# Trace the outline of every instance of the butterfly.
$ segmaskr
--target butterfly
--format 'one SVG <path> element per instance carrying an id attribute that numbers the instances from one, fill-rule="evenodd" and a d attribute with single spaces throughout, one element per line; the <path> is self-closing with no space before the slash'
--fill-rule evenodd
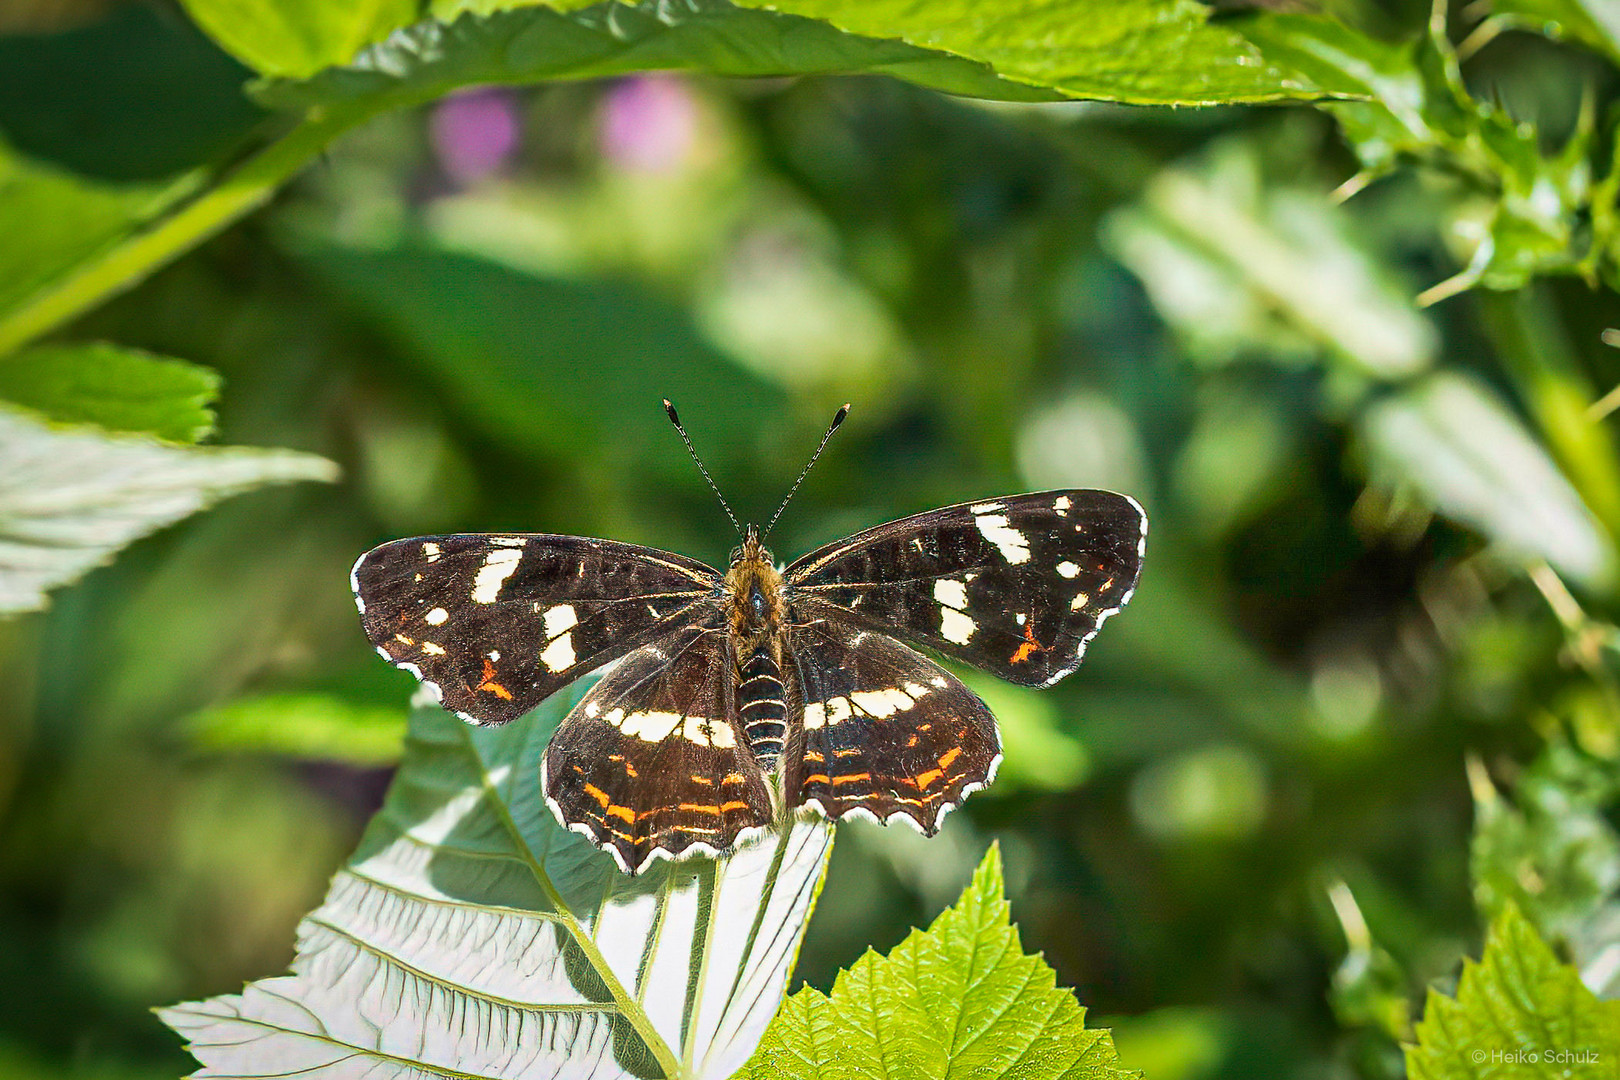
<path id="1" fill-rule="evenodd" d="M 1145 548 L 1146 514 L 1130 496 L 1095 490 L 1053 490 L 959 503 L 869 528 L 778 568 L 759 530 L 749 526 L 724 573 L 681 555 L 621 542 L 551 534 L 467 534 L 417 537 L 385 543 L 360 557 L 350 577 L 365 631 L 384 659 L 414 674 L 443 705 L 474 725 L 499 725 L 516 719 L 580 676 L 614 662 L 561 722 L 542 757 L 542 793 L 559 821 L 610 853 L 624 873 L 639 873 L 657 859 L 722 854 L 805 809 L 835 819 L 901 820 L 932 836 L 950 810 L 992 781 L 1002 756 L 996 720 L 977 694 L 914 647 L 925 648 L 1025 686 L 1050 686 L 1074 671 L 1104 620 L 1124 607 L 1136 587 Z M 671 404 L 664 407 L 705 477 L 709 478 Z M 847 404 L 835 417 L 810 465 L 847 414 Z"/>

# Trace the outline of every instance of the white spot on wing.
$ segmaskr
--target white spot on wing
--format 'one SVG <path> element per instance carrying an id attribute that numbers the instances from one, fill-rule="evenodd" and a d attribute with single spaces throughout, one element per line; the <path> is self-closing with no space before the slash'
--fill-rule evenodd
<path id="1" fill-rule="evenodd" d="M 475 603 L 490 604 L 496 601 L 503 583 L 514 571 L 522 555 L 522 551 L 512 548 L 502 548 L 489 553 L 475 578 L 471 598 Z"/>
<path id="2" fill-rule="evenodd" d="M 1068 511 L 1072 505 L 1070 498 L 1066 495 L 1060 495 L 1054 501 L 1053 508 L 1060 516 L 1066 516 Z"/>
<path id="3" fill-rule="evenodd" d="M 625 715 L 618 721 L 618 725 L 625 735 L 651 742 L 658 742 L 669 736 L 682 722 L 684 718 L 679 713 L 651 710 Z M 606 717 L 611 723 L 620 710 L 615 710 Z"/>
<path id="4" fill-rule="evenodd" d="M 436 607 L 428 611 L 424 616 L 424 621 L 433 626 L 441 625 L 447 621 L 449 616 L 447 610 L 441 607 Z"/>
<path id="5" fill-rule="evenodd" d="M 441 656 L 445 655 L 446 650 L 434 642 L 423 641 L 420 646 L 422 653 L 433 656 Z"/>
<path id="6" fill-rule="evenodd" d="M 963 582 L 947 579 L 940 579 L 934 583 L 933 595 L 936 601 L 951 608 L 964 609 L 968 606 L 965 586 Z"/>
<path id="7" fill-rule="evenodd" d="M 966 645 L 969 641 L 977 627 L 973 619 L 962 613 L 949 608 L 942 608 L 940 632 L 942 637 L 957 644 Z"/>
<path id="8" fill-rule="evenodd" d="M 1015 565 L 1027 562 L 1031 556 L 1028 541 L 1022 532 L 1010 527 L 1008 517 L 1003 514 L 981 514 L 975 518 L 975 524 L 985 539 L 996 545 L 1006 562 Z"/>
<path id="9" fill-rule="evenodd" d="M 1070 606 L 1072 611 L 1079 611 L 1089 603 L 1090 599 L 1089 594 L 1080 591 L 1073 599 Z"/>
<path id="10" fill-rule="evenodd" d="M 526 545 L 527 539 L 520 537 L 510 537 L 494 536 L 490 538 L 490 542 L 495 545 L 505 547 L 521 548 Z"/>
<path id="11" fill-rule="evenodd" d="M 441 556 L 440 546 L 436 543 L 431 542 L 427 542 L 422 545 L 422 553 L 428 563 L 436 562 Z"/>
<path id="12" fill-rule="evenodd" d="M 815 730 L 824 726 L 826 715 L 825 708 L 821 703 L 811 702 L 804 705 L 803 716 L 803 725 L 806 730 Z"/>
<path id="13" fill-rule="evenodd" d="M 887 688 L 878 690 L 853 692 L 850 696 L 855 705 L 872 718 L 885 718 L 897 712 L 910 709 L 915 703 L 911 696 L 899 688 Z"/>
<path id="14" fill-rule="evenodd" d="M 970 506 L 970 512 L 976 515 L 990 514 L 1003 509 L 1005 504 L 999 502 L 988 502 Z"/>
<path id="15" fill-rule="evenodd" d="M 571 641 L 571 633 L 564 633 L 553 641 L 540 655 L 540 659 L 549 671 L 556 673 L 567 669 L 575 663 L 576 657 Z"/>
<path id="16" fill-rule="evenodd" d="M 1055 568 L 1059 574 L 1065 578 L 1072 578 L 1076 577 L 1079 571 L 1078 565 L 1070 561 L 1064 561 L 1058 563 Z"/>
<path id="17" fill-rule="evenodd" d="M 545 633 L 548 639 L 553 638 L 576 625 L 577 617 L 573 606 L 566 604 L 560 604 L 547 609 L 543 616 Z"/>

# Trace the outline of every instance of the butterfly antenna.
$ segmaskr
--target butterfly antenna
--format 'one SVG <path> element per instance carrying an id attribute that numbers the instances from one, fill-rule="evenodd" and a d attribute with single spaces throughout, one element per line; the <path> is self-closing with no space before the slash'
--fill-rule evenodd
<path id="1" fill-rule="evenodd" d="M 850 407 L 849 403 L 845 403 L 838 410 L 816 449 L 763 531 L 762 537 L 767 536 L 791 499 L 825 448 L 833 434 L 847 417 Z"/>
<path id="2" fill-rule="evenodd" d="M 721 504 L 725 512 L 740 536 L 743 531 L 735 514 L 699 457 L 690 439 L 680 421 L 672 403 L 667 398 L 662 400 L 668 417 L 680 436 L 692 459 Z"/>

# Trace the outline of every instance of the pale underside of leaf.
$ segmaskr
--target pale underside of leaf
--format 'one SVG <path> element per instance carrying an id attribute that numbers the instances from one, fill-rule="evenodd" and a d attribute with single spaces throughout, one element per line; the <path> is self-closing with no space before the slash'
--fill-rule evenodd
<path id="1" fill-rule="evenodd" d="M 401 772 L 356 854 L 336 877 L 324 904 L 302 922 L 292 974 L 251 984 L 243 992 L 162 1011 L 204 1066 L 198 1077 L 270 1077 L 296 1072 L 311 1078 L 444 1076 L 492 1078 L 728 1077 L 746 1060 L 780 1002 L 830 850 L 831 828 L 805 819 L 724 859 L 664 863 L 632 879 L 582 837 L 561 828 L 539 797 L 539 759 L 551 731 L 583 687 L 500 729 L 473 729 L 431 705 L 414 712 Z"/>
<path id="2" fill-rule="evenodd" d="M 90 428 L 56 428 L 17 411 L 0 408 L 0 613 L 32 610 L 45 605 L 47 590 L 75 579 L 132 541 L 183 518 L 225 497 L 269 483 L 336 479 L 336 466 L 322 458 L 292 451 L 237 448 L 195 448 L 166 445 L 142 438 L 111 436 Z"/>

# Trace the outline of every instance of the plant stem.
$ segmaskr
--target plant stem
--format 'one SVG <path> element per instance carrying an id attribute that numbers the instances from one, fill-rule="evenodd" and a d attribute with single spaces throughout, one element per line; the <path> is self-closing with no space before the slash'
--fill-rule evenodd
<path id="1" fill-rule="evenodd" d="M 339 134 L 371 115 L 371 110 L 326 111 L 312 110 L 302 122 L 225 175 L 212 187 L 154 225 L 132 235 L 98 257 L 42 289 L 0 320 L 0 355 L 4 355 L 80 315 L 145 279 L 158 269 L 264 203 Z"/>

